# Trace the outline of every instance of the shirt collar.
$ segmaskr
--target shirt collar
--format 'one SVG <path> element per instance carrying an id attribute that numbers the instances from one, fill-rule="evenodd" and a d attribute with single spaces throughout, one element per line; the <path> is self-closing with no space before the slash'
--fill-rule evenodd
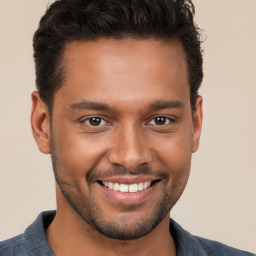
<path id="1" fill-rule="evenodd" d="M 45 212 L 42 212 L 32 224 L 27 228 L 25 232 L 26 248 L 29 254 L 31 255 L 54 256 L 53 252 L 51 249 L 46 237 L 45 230 L 51 223 L 56 215 L 56 211 L 49 211 Z M 172 219 L 170 219 L 169 228 L 172 236 L 174 240 L 176 246 L 177 256 L 207 256 L 197 239 L 184 229 Z"/>

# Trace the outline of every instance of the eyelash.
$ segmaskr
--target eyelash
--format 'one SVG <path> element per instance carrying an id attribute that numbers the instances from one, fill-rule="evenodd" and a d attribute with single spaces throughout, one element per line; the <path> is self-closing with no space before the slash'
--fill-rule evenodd
<path id="1" fill-rule="evenodd" d="M 91 126 L 98 127 L 103 125 L 94 125 L 89 122 L 91 121 L 95 121 L 96 123 L 98 119 L 99 121 L 100 119 L 100 124 L 103 120 L 105 126 L 105 123 L 107 123 L 107 121 L 100 117 L 94 116 L 96 117 L 91 117 L 86 119 L 81 122 L 84 123 L 88 122 L 87 124 Z M 95 120 L 96 118 L 97 120 Z"/>
<path id="2" fill-rule="evenodd" d="M 92 127 L 100 127 L 106 125 L 108 123 L 104 118 L 96 116 L 94 116 L 85 119 L 81 121 L 82 124 L 86 123 L 88 125 Z M 171 123 L 175 123 L 175 119 L 169 117 L 163 116 L 157 116 L 153 118 L 146 124 L 160 126 L 165 126 L 169 124 Z M 164 124 L 159 124 L 157 125 L 156 122 L 157 119 L 164 119 Z M 99 121 L 100 123 L 105 122 L 101 125 L 94 125 L 90 122 L 93 121 Z M 153 121 L 155 121 L 155 124 L 152 124 Z M 166 125 L 166 121 L 168 121 L 168 122 Z M 157 120 L 159 121 L 161 121 L 161 120 Z"/>
<path id="3" fill-rule="evenodd" d="M 149 125 L 152 121 L 156 121 L 157 119 L 165 119 L 163 120 L 168 121 L 168 123 L 160 124 L 157 125 L 156 123 L 152 125 L 162 126 L 167 125 L 171 123 L 174 123 L 175 121 L 175 120 L 169 117 L 163 116 L 156 116 L 158 117 L 154 117 L 154 118 L 150 120 Z M 161 121 L 161 120 L 157 120 L 159 121 Z"/>

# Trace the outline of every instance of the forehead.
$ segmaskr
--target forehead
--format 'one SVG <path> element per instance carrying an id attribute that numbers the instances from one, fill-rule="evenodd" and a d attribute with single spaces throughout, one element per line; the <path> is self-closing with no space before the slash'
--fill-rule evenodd
<path id="1" fill-rule="evenodd" d="M 129 105 L 133 105 L 139 101 L 146 101 L 169 100 L 176 97 L 184 101 L 189 99 L 189 90 L 187 68 L 185 54 L 180 42 L 173 40 L 156 40 L 152 39 L 148 40 L 124 39 L 120 40 L 108 39 L 101 39 L 96 41 L 82 42 L 72 42 L 67 45 L 64 54 L 63 62 L 65 77 L 64 82 L 60 90 L 56 93 L 55 98 L 63 97 L 71 103 L 79 101 L 83 99 L 121 106 L 124 102 Z"/>

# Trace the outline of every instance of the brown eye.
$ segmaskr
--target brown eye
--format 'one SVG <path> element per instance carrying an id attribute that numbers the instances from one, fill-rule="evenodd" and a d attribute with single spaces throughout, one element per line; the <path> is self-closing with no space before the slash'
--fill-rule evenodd
<path id="1" fill-rule="evenodd" d="M 160 116 L 156 117 L 149 122 L 150 125 L 154 125 L 161 126 L 168 124 L 172 121 L 170 118 L 163 116 Z"/>
<path id="2" fill-rule="evenodd" d="M 167 121 L 169 121 L 166 117 L 162 117 L 160 116 L 155 118 L 154 117 L 154 121 L 156 125 L 165 125 Z"/>
<path id="3" fill-rule="evenodd" d="M 105 120 L 101 119 L 103 118 L 96 117 L 92 117 L 87 119 L 86 118 L 85 123 L 86 123 L 90 125 L 91 126 L 101 126 L 105 124 L 106 123 Z"/>

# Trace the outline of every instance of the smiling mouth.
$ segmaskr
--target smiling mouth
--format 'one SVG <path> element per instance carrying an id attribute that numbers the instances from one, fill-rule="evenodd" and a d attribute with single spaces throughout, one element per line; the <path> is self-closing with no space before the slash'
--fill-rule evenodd
<path id="1" fill-rule="evenodd" d="M 154 185 L 155 183 L 161 181 L 159 180 L 151 181 L 147 181 L 138 183 L 130 184 L 125 184 L 113 182 L 100 181 L 99 179 L 98 183 L 103 186 L 111 190 L 112 190 L 124 193 L 135 193 L 141 191 L 146 190 Z"/>

